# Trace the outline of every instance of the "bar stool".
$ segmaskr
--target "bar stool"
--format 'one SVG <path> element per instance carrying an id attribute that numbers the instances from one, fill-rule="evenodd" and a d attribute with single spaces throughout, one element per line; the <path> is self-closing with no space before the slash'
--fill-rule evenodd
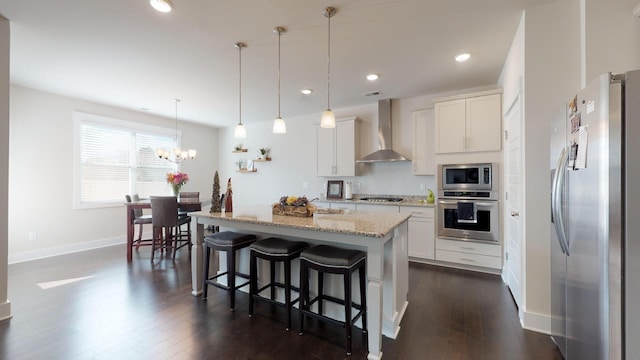
<path id="1" fill-rule="evenodd" d="M 362 251 L 346 249 L 325 245 L 318 245 L 302 252 L 300 256 L 300 286 L 301 290 L 300 315 L 300 336 L 304 331 L 304 317 L 309 316 L 345 327 L 346 333 L 346 347 L 347 355 L 351 355 L 352 345 L 352 325 L 362 316 L 362 328 L 365 333 L 367 328 L 366 319 L 366 281 L 365 277 L 366 261 L 366 254 Z M 323 282 L 324 273 L 342 274 L 344 283 L 344 299 L 339 299 L 329 295 L 324 295 Z M 323 315 L 323 300 L 325 300 L 344 305 L 345 321 L 340 321 Z M 352 290 L 352 274 L 357 270 L 359 271 L 360 289 L 360 304 L 353 303 L 351 294 Z M 309 269 L 315 269 L 318 274 L 318 295 L 310 300 L 309 277 Z M 318 301 L 318 313 L 311 311 L 311 306 Z M 356 315 L 352 317 L 352 306 L 358 310 Z"/>
<path id="2" fill-rule="evenodd" d="M 236 285 L 235 278 L 236 276 L 249 279 L 248 275 L 236 271 L 236 251 L 249 246 L 256 241 L 256 236 L 251 234 L 242 234 L 228 231 L 211 234 L 204 239 L 204 245 L 205 249 L 204 260 L 203 293 L 203 299 L 207 299 L 207 289 L 209 284 L 229 291 L 230 299 L 230 308 L 234 311 L 235 303 L 235 291 L 249 284 L 249 281 Z M 227 271 L 211 277 L 209 277 L 209 265 L 211 250 L 226 251 L 227 265 Z M 217 278 L 227 274 L 227 286 L 216 281 Z"/>
<path id="3" fill-rule="evenodd" d="M 272 237 L 252 243 L 250 246 L 251 250 L 250 257 L 250 285 L 249 316 L 253 316 L 254 300 L 259 300 L 285 307 L 287 315 L 287 325 L 286 330 L 289 331 L 291 327 L 291 312 L 293 304 L 299 301 L 300 297 L 293 300 L 291 298 L 291 289 L 296 290 L 298 293 L 300 288 L 291 286 L 291 261 L 299 256 L 301 252 L 310 246 L 305 242 L 291 241 Z M 258 258 L 269 261 L 270 269 L 270 279 L 269 283 L 258 289 L 258 281 L 257 268 Z M 283 262 L 284 268 L 284 284 L 276 281 L 275 274 L 275 268 L 276 262 Z M 275 297 L 276 288 L 280 288 L 284 289 L 284 303 L 276 300 Z M 270 298 L 261 296 L 260 293 L 270 287 Z"/>

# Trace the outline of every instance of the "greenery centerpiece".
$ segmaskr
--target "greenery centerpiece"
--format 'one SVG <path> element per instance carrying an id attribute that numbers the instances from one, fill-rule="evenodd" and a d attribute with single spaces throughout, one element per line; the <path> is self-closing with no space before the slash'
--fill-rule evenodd
<path id="1" fill-rule="evenodd" d="M 171 185 L 173 192 L 174 195 L 177 196 L 179 195 L 181 187 L 187 183 L 189 179 L 189 178 L 188 174 L 180 172 L 176 172 L 174 173 L 167 173 L 166 179 L 167 183 Z"/>
<path id="2" fill-rule="evenodd" d="M 315 205 L 311 204 L 311 202 L 304 196 L 297 197 L 295 196 L 282 196 L 278 203 L 273 204 L 272 209 L 272 213 L 275 215 L 283 215 L 290 216 L 307 217 L 312 216 L 316 209 Z"/>

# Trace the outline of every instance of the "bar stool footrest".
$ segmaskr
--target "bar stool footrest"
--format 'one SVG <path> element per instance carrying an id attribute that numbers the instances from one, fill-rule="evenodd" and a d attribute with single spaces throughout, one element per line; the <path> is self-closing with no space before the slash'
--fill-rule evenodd
<path id="1" fill-rule="evenodd" d="M 220 277 L 225 275 L 229 275 L 227 270 L 226 272 L 224 272 L 208 278 L 205 280 L 207 284 L 212 285 L 225 290 L 229 290 L 232 289 L 228 286 L 223 284 L 216 281 L 215 280 Z M 234 276 L 242 278 L 249 280 L 249 275 L 241 273 L 236 272 Z M 236 284 L 235 289 L 239 289 L 246 286 L 250 284 L 250 280 L 246 282 L 241 284 Z"/>

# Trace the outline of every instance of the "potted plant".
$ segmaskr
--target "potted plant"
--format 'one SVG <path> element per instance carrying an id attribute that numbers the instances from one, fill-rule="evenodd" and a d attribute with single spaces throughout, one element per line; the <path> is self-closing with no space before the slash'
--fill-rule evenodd
<path id="1" fill-rule="evenodd" d="M 240 171 L 242 170 L 243 162 L 243 160 L 237 160 L 235 163 L 237 167 L 237 170 Z"/>
<path id="2" fill-rule="evenodd" d="M 261 160 L 268 160 L 269 158 L 269 150 L 271 149 L 264 147 L 266 148 L 260 148 L 258 151 L 258 158 Z"/>
<path id="3" fill-rule="evenodd" d="M 245 152 L 248 150 L 244 148 L 243 149 L 243 144 L 241 143 L 237 145 L 236 145 L 234 149 L 234 151 L 239 152 Z"/>

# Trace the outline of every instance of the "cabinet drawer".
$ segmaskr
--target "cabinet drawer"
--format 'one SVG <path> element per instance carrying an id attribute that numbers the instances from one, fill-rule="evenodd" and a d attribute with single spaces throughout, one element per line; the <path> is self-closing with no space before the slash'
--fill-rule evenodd
<path id="1" fill-rule="evenodd" d="M 398 213 L 399 211 L 398 206 L 386 205 L 361 204 L 357 204 L 357 210 L 360 211 L 386 212 L 389 213 Z"/>
<path id="2" fill-rule="evenodd" d="M 413 207 L 407 206 L 401 206 L 400 209 L 400 213 L 409 213 L 414 217 L 421 217 L 434 218 L 434 214 L 435 214 L 434 208 Z"/>
<path id="3" fill-rule="evenodd" d="M 491 256 L 501 258 L 501 254 L 502 250 L 500 244 L 487 244 L 474 242 L 464 241 L 460 241 L 444 239 L 437 239 L 436 249 L 442 250 L 458 252 L 472 254 Z"/>
<path id="4" fill-rule="evenodd" d="M 330 208 L 333 209 L 341 209 L 356 210 L 356 204 L 345 203 L 339 202 L 341 203 L 331 203 Z"/>
<path id="5" fill-rule="evenodd" d="M 501 258 L 499 257 L 465 253 L 447 250 L 437 249 L 436 252 L 436 260 L 456 263 L 475 266 L 496 269 L 501 269 Z"/>

